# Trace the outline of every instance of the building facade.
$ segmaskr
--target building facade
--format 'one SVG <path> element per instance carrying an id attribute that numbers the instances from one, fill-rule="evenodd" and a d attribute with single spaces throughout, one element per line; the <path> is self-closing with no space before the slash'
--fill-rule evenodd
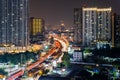
<path id="1" fill-rule="evenodd" d="M 44 40 L 45 27 L 44 23 L 45 24 L 44 20 L 41 18 L 36 18 L 32 17 L 31 19 L 30 17 L 30 42 L 33 43 L 42 43 L 40 42 Z"/>
<path id="2" fill-rule="evenodd" d="M 82 10 L 82 30 L 83 34 L 82 36 L 83 42 L 83 46 L 93 46 L 97 44 L 95 43 L 101 42 L 105 43 L 103 42 L 111 43 L 112 34 L 111 29 L 112 28 L 111 25 L 111 20 L 112 22 L 111 17 L 111 8 L 95 8 L 97 7 L 89 8 L 83 7 Z"/>
<path id="3" fill-rule="evenodd" d="M 74 8 L 74 17 L 73 15 L 74 19 L 74 28 L 73 26 L 74 32 L 74 41 L 79 43 L 82 42 L 82 15 L 81 17 L 82 13 L 81 15 L 82 11 L 81 8 Z"/>
<path id="4" fill-rule="evenodd" d="M 31 19 L 30 17 L 30 35 L 34 35 L 33 36 L 40 34 L 43 34 L 44 32 L 44 28 L 45 30 L 44 25 L 44 20 L 41 18 L 36 18 L 32 17 Z"/>
<path id="5" fill-rule="evenodd" d="M 113 20 L 114 18 L 114 24 L 113 22 L 114 26 L 114 32 L 113 35 L 114 33 L 114 37 L 113 40 L 114 38 L 114 43 L 115 47 L 120 47 L 120 15 L 115 14 L 112 16 L 114 16 Z"/>
<path id="6" fill-rule="evenodd" d="M 3 44 L 8 45 L 23 46 L 27 46 L 29 43 L 29 38 L 28 33 L 29 35 L 28 30 L 29 30 L 28 27 L 28 0 L 0 0 L 0 45 L 5 45 Z"/>
<path id="7" fill-rule="evenodd" d="M 93 44 L 97 37 L 97 32 L 96 34 L 97 26 L 97 22 L 96 18 L 97 16 L 96 12 L 96 8 L 83 8 L 82 11 L 82 19 L 83 23 L 82 21 L 83 31 L 83 45 L 86 46 Z"/>
<path id="8" fill-rule="evenodd" d="M 82 61 L 83 59 L 83 52 L 79 50 L 74 50 L 73 57 L 73 61 Z"/>

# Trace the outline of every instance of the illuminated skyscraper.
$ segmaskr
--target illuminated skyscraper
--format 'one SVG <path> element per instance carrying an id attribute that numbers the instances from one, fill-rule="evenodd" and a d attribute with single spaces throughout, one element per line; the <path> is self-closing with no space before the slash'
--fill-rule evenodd
<path id="1" fill-rule="evenodd" d="M 111 43 L 112 35 L 111 37 L 112 32 L 111 34 L 111 27 L 112 29 L 111 24 L 111 8 L 95 8 L 97 7 L 89 8 L 83 7 L 82 10 L 82 26 L 83 30 L 82 28 L 83 36 L 83 45 L 86 46 L 92 46 L 96 44 L 98 42 L 104 42 Z"/>
<path id="2" fill-rule="evenodd" d="M 30 34 L 33 36 L 35 36 L 39 34 L 43 34 L 44 32 L 44 20 L 41 18 L 33 18 L 33 16 L 30 20 L 30 24 L 31 22 L 30 27 Z"/>
<path id="3" fill-rule="evenodd" d="M 21 46 L 27 46 L 28 44 L 28 37 L 29 39 L 28 34 L 28 0 L 0 0 L 0 44 L 5 44 L 9 45 L 10 43 L 10 45 Z"/>
<path id="4" fill-rule="evenodd" d="M 38 43 L 38 42 L 43 40 L 44 38 L 45 27 L 44 20 L 41 18 L 36 18 L 32 17 L 31 19 L 30 17 L 30 42 L 33 43 Z"/>

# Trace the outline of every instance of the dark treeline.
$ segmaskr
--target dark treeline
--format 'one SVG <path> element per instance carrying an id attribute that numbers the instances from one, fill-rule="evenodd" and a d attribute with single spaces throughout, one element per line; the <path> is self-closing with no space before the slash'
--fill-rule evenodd
<path id="1" fill-rule="evenodd" d="M 113 48 L 109 49 L 111 48 L 108 48 L 104 49 L 95 49 L 93 52 L 94 55 L 104 56 L 107 57 L 116 58 L 120 58 L 120 48 Z"/>
<path id="2" fill-rule="evenodd" d="M 25 51 L 27 52 L 21 53 L 17 54 L 19 53 L 13 54 L 6 53 L 2 55 L 0 55 L 0 63 L 8 63 L 17 64 L 22 62 L 22 64 L 26 63 L 27 61 L 31 59 L 35 60 L 37 55 L 36 53 Z"/>

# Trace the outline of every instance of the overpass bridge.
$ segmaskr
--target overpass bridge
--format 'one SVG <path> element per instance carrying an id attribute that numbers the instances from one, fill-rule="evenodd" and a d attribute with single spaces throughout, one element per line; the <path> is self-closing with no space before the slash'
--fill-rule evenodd
<path id="1" fill-rule="evenodd" d="M 25 75 L 23 74 L 27 71 L 29 71 L 34 68 L 38 66 L 40 65 L 38 64 L 40 64 L 48 58 L 53 54 L 60 50 L 62 51 L 63 48 L 66 49 L 66 45 L 68 45 L 63 41 L 61 40 L 63 39 L 59 39 L 55 38 L 54 44 L 52 45 L 54 45 L 45 56 L 42 57 L 38 60 L 30 65 L 24 69 L 22 69 L 19 71 L 8 77 L 7 80 L 14 80 L 23 75 Z"/>

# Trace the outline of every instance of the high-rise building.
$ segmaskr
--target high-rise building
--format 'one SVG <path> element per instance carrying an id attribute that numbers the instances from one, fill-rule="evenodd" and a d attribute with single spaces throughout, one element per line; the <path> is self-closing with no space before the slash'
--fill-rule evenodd
<path id="1" fill-rule="evenodd" d="M 82 15 L 81 17 L 82 13 L 81 15 L 82 11 L 81 8 L 74 8 L 74 28 L 73 26 L 74 32 L 74 41 L 79 43 L 82 42 Z"/>
<path id="2" fill-rule="evenodd" d="M 3 45 L 5 44 L 6 45 L 24 46 L 27 46 L 28 44 L 28 38 L 29 40 L 28 33 L 28 0 L 0 0 L 0 44 Z"/>
<path id="3" fill-rule="evenodd" d="M 113 17 L 113 24 L 114 30 L 113 34 L 114 38 L 113 39 L 115 47 L 120 47 L 120 15 L 114 14 Z"/>
<path id="4" fill-rule="evenodd" d="M 44 26 L 44 20 L 41 18 L 36 18 L 32 17 L 30 20 L 30 35 L 35 36 L 39 34 L 43 34 L 44 32 L 44 28 L 45 24 Z"/>
<path id="5" fill-rule="evenodd" d="M 36 18 L 32 17 L 31 19 L 30 17 L 30 42 L 33 43 L 42 43 L 40 42 L 44 40 L 45 27 L 44 20 L 41 18 Z"/>
<path id="6" fill-rule="evenodd" d="M 112 35 L 111 28 L 112 28 L 111 25 L 111 20 L 112 22 L 111 17 L 111 8 L 98 8 L 94 7 L 90 8 L 83 7 L 82 10 L 82 27 L 83 37 L 82 35 L 83 39 L 83 45 L 86 46 L 91 46 L 96 45 L 97 42 L 101 42 L 105 43 L 103 42 L 107 43 L 111 43 L 111 37 L 112 39 L 111 33 Z"/>

